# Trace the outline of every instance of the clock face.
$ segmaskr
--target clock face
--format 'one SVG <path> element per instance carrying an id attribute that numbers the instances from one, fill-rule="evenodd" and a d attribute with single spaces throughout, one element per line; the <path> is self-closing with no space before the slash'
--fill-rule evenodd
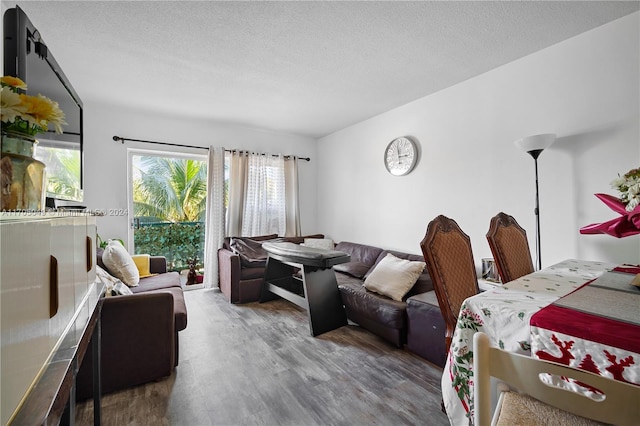
<path id="1" fill-rule="evenodd" d="M 392 175 L 399 176 L 408 174 L 413 169 L 416 164 L 417 158 L 417 151 L 415 143 L 411 140 L 405 137 L 400 137 L 390 142 L 387 147 L 384 154 L 384 162 L 387 169 Z"/>

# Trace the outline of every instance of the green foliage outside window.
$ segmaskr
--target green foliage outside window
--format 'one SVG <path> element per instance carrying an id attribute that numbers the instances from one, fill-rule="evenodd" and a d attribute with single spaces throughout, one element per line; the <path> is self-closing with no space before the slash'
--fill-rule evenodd
<path id="1" fill-rule="evenodd" d="M 204 255 L 204 238 L 205 228 L 203 222 L 180 222 L 178 223 L 151 223 L 141 224 L 134 234 L 136 254 L 148 254 L 165 256 L 167 260 L 167 269 L 171 271 L 180 271 L 188 268 L 187 259 L 198 257 L 198 267 L 202 267 Z"/>
<path id="2" fill-rule="evenodd" d="M 133 194 L 135 223 L 134 240 L 135 253 L 166 256 L 168 270 L 177 271 L 188 269 L 188 259 L 198 258 L 197 267 L 203 266 L 205 227 L 203 221 L 205 217 L 206 205 L 207 164 L 203 161 L 185 158 L 150 156 L 134 156 L 134 169 Z"/>

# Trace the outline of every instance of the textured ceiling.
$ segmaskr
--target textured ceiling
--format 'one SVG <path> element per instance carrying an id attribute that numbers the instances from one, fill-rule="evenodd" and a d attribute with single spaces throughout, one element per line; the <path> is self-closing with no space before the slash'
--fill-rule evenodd
<path id="1" fill-rule="evenodd" d="M 639 2 L 598 1 L 504 2 L 483 1 L 475 2 L 296 2 L 76 1 L 55 2 L 19 1 L 84 101 L 118 104 L 160 112 L 186 115 L 252 127 L 320 137 L 455 84 L 633 12 L 639 9 Z"/>

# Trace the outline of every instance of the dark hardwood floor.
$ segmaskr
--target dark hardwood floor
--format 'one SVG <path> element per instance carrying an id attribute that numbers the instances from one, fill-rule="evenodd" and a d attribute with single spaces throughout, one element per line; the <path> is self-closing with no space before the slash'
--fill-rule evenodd
<path id="1" fill-rule="evenodd" d="M 349 325 L 314 338 L 310 336 L 306 312 L 283 299 L 262 304 L 231 305 L 218 290 L 204 290 L 185 291 L 188 314 L 188 328 L 180 333 L 180 364 L 171 376 L 163 380 L 104 396 L 102 403 L 103 425 L 371 425 L 448 425 L 448 420 L 440 409 L 441 394 L 440 387 L 441 370 L 408 351 L 396 348 L 356 325 Z M 85 402 L 77 405 L 76 424 L 92 425 L 92 402 Z"/>

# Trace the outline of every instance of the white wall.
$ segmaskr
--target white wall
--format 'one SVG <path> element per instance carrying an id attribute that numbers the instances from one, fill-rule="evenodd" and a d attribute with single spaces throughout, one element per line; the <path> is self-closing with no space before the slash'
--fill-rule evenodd
<path id="1" fill-rule="evenodd" d="M 323 138 L 318 141 L 318 228 L 337 241 L 353 241 L 416 253 L 429 221 L 441 213 L 453 218 L 471 238 L 476 262 L 491 255 L 485 236 L 492 216 L 501 211 L 512 214 L 527 231 L 535 263 L 534 163 L 531 157 L 514 146 L 513 141 L 525 136 L 542 133 L 556 133 L 559 139 L 539 157 L 542 254 L 543 267 L 568 258 L 638 263 L 640 259 L 640 235 L 618 240 L 609 236 L 579 234 L 579 228 L 590 223 L 613 219 L 616 215 L 592 195 L 598 192 L 617 194 L 609 185 L 614 177 L 640 165 L 639 13 L 635 13 L 437 93 L 370 119 Z M 403 177 L 389 176 L 383 164 L 383 151 L 390 140 L 403 135 L 415 136 L 421 146 L 422 158 L 412 173 Z"/>
<path id="2" fill-rule="evenodd" d="M 128 108 L 122 104 L 117 106 L 85 102 L 84 124 L 85 138 L 85 191 L 84 204 L 90 209 L 99 209 L 108 212 L 107 216 L 97 218 L 98 232 L 103 238 L 120 238 L 127 242 L 128 224 L 127 216 L 117 214 L 118 210 L 127 210 L 127 148 L 152 149 L 167 151 L 188 152 L 202 155 L 208 152 L 200 149 L 189 149 L 139 143 L 127 142 L 123 145 L 112 140 L 113 135 L 129 138 L 201 146 L 220 146 L 264 152 L 290 154 L 311 158 L 311 162 L 299 161 L 299 169 L 302 227 L 303 234 L 317 232 L 315 181 L 317 164 L 315 139 L 299 136 L 265 131 L 207 121 L 190 120 L 184 117 L 161 116 Z"/>

